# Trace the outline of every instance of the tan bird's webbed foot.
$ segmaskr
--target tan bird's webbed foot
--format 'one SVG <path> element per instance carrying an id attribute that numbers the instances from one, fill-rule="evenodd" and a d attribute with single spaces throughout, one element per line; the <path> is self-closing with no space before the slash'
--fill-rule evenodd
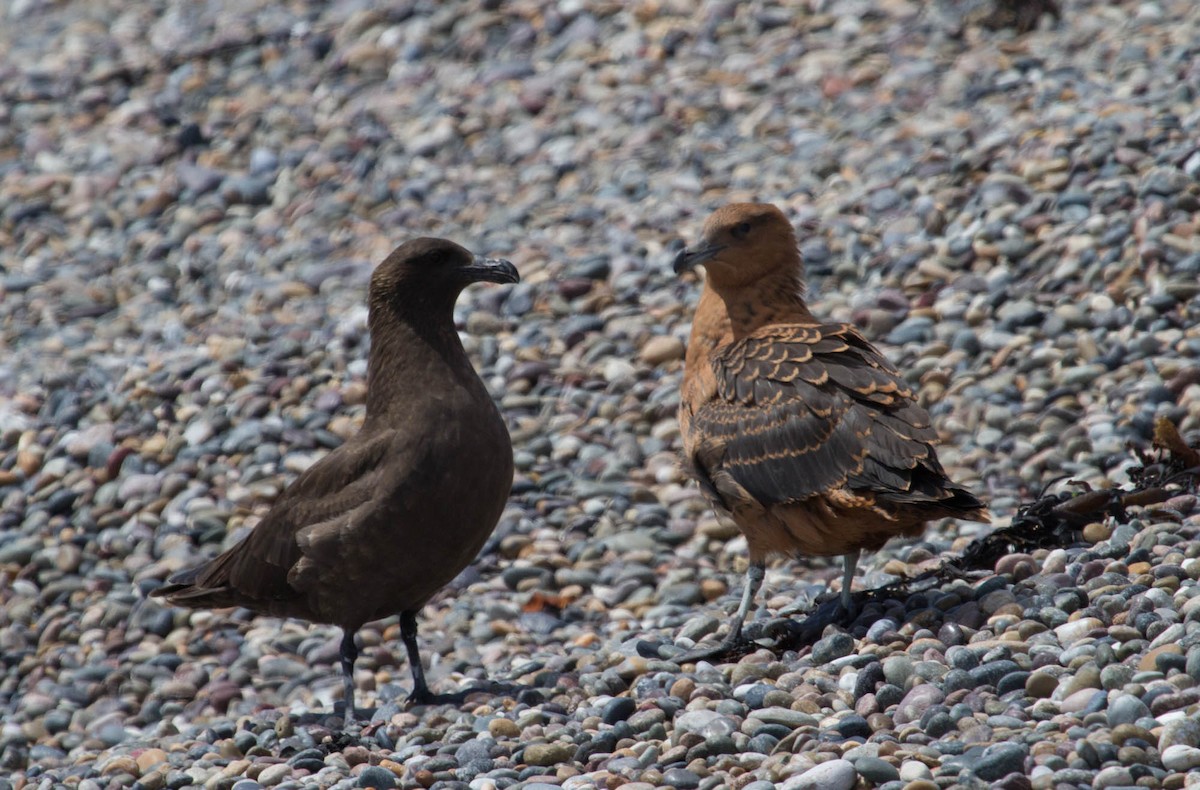
<path id="1" fill-rule="evenodd" d="M 852 590 L 852 582 L 860 553 L 856 551 L 843 556 L 844 565 L 841 592 L 835 597 L 827 600 L 815 608 L 800 622 L 787 618 L 764 624 L 759 634 L 747 635 L 744 623 L 765 575 L 765 565 L 753 562 L 747 570 L 741 603 L 726 637 L 717 645 L 695 649 L 669 658 L 679 664 L 718 660 L 746 652 L 755 644 L 755 640 L 764 636 L 777 636 L 818 627 L 822 629 L 829 624 L 837 622 L 847 626 L 857 613 Z"/>

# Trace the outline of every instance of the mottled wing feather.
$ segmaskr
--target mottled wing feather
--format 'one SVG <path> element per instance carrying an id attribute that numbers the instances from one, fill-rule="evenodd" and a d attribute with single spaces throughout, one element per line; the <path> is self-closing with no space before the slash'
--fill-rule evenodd
<path id="1" fill-rule="evenodd" d="M 719 350 L 711 358 L 716 378 L 716 396 L 696 410 L 692 427 L 703 438 L 695 444 L 692 462 L 706 491 L 725 494 L 740 487 L 763 505 L 796 502 L 844 487 L 867 490 L 886 501 L 929 501 L 945 494 L 927 484 L 943 475 L 930 444 L 936 437 L 925 411 L 914 403 L 912 389 L 901 376 L 854 328 L 844 325 L 790 325 L 769 327 Z"/>

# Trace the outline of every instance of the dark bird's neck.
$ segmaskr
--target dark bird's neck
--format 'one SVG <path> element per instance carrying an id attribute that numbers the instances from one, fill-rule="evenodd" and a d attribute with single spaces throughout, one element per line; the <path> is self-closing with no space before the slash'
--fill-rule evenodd
<path id="1" fill-rule="evenodd" d="M 457 383 L 469 385 L 478 381 L 467 357 L 453 322 L 453 300 L 448 304 L 429 302 L 398 307 L 373 305 L 368 319 L 371 343 L 368 359 L 367 404 L 367 420 L 384 419 L 395 409 L 404 407 L 414 393 Z"/>
<path id="2" fill-rule="evenodd" d="M 744 337 L 766 326 L 778 324 L 811 323 L 816 322 L 803 299 L 803 285 L 798 272 L 781 270 L 744 286 L 712 288 L 708 286 L 723 305 L 729 324 L 729 331 L 734 340 Z"/>

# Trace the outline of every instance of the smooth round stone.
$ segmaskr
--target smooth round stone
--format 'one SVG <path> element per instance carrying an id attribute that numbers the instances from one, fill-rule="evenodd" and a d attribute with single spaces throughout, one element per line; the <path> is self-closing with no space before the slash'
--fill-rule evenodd
<path id="1" fill-rule="evenodd" d="M 278 784 L 291 776 L 293 770 L 292 766 L 285 763 L 280 763 L 268 766 L 261 771 L 258 776 L 258 782 L 265 787 L 269 787 Z"/>
<path id="2" fill-rule="evenodd" d="M 877 685 L 884 681 L 884 677 L 881 664 L 875 662 L 865 666 L 856 674 L 853 692 L 855 700 L 859 699 L 869 693 L 874 693 Z"/>
<path id="3" fill-rule="evenodd" d="M 1101 686 L 1105 689 L 1111 691 L 1122 689 L 1131 682 L 1134 675 L 1133 669 L 1123 664 L 1118 664 L 1114 663 L 1106 666 L 1101 670 L 1100 677 Z"/>
<path id="4" fill-rule="evenodd" d="M 1163 767 L 1172 771 L 1190 771 L 1200 767 L 1200 748 L 1181 744 L 1175 744 L 1162 751 L 1161 758 Z"/>
<path id="5" fill-rule="evenodd" d="M 843 759 L 834 759 L 813 767 L 799 775 L 789 778 L 780 786 L 780 790 L 851 790 L 857 782 L 858 774 L 851 762 Z"/>
<path id="6" fill-rule="evenodd" d="M 1031 697 L 1040 699 L 1050 697 L 1058 686 L 1059 680 L 1054 676 L 1045 672 L 1034 672 L 1030 674 L 1025 683 L 1025 691 Z"/>
<path id="7" fill-rule="evenodd" d="M 730 735 L 738 729 L 737 722 L 712 710 L 695 710 L 678 715 L 674 721 L 675 729 L 684 732 L 693 733 L 704 738 L 711 738 Z"/>
<path id="8" fill-rule="evenodd" d="M 885 710 L 892 705 L 897 704 L 903 699 L 904 694 L 901 688 L 889 683 L 885 683 L 877 688 L 876 692 L 876 698 L 880 708 Z"/>
<path id="9" fill-rule="evenodd" d="M 1089 688 L 1084 688 L 1071 694 L 1062 700 L 1060 704 L 1060 709 L 1065 713 L 1074 713 L 1082 711 L 1086 709 L 1097 699 L 1098 695 L 1104 695 L 1103 691 L 1099 689 Z"/>
<path id="10" fill-rule="evenodd" d="M 906 782 L 912 782 L 924 780 L 933 780 L 933 774 L 927 765 L 917 760 L 905 760 L 901 765 L 899 771 L 899 779 Z"/>
<path id="11" fill-rule="evenodd" d="M 867 738 L 871 736 L 872 731 L 870 726 L 866 719 L 854 713 L 843 718 L 835 724 L 833 729 L 846 738 L 858 737 Z"/>
<path id="12" fill-rule="evenodd" d="M 1003 678 L 1021 671 L 1020 664 L 1007 659 L 1000 659 L 977 666 L 970 672 L 972 681 L 976 682 L 977 686 L 998 686 Z"/>
<path id="13" fill-rule="evenodd" d="M 1021 744 L 1013 743 L 998 743 L 987 747 L 975 763 L 974 768 L 976 775 L 985 780 L 992 781 L 1000 779 L 1011 773 L 1024 772 L 1024 764 L 1028 754 L 1027 747 Z"/>
<path id="14" fill-rule="evenodd" d="M 966 671 L 972 670 L 979 666 L 979 658 L 976 652 L 965 646 L 953 646 L 948 648 L 945 655 L 947 660 L 953 668 Z"/>
<path id="15" fill-rule="evenodd" d="M 1165 723 L 1159 736 L 1158 745 L 1160 752 L 1164 752 L 1168 748 L 1175 745 L 1183 745 L 1193 747 L 1200 747 L 1200 721 L 1194 718 L 1186 718 L 1174 719 Z"/>
<path id="16" fill-rule="evenodd" d="M 1003 696 L 1011 692 L 1019 690 L 1024 691 L 1031 673 L 1022 671 L 1011 672 L 1000 679 L 996 686 L 998 695 Z"/>
<path id="17" fill-rule="evenodd" d="M 899 769 L 881 758 L 865 756 L 852 761 L 855 768 L 860 776 L 875 784 L 882 784 L 886 782 L 899 780 L 901 776 Z"/>
<path id="18" fill-rule="evenodd" d="M 397 779 L 393 772 L 380 766 L 368 766 L 358 775 L 357 786 L 362 788 L 373 787 L 382 790 L 389 790 L 397 786 Z"/>
<path id="19" fill-rule="evenodd" d="M 1107 720 L 1110 727 L 1115 727 L 1121 724 L 1132 724 L 1141 718 L 1150 716 L 1150 708 L 1140 699 L 1130 694 L 1123 694 L 1114 699 L 1110 699 L 1107 711 Z"/>
<path id="20" fill-rule="evenodd" d="M 836 659 L 849 655 L 854 649 L 854 639 L 848 634 L 840 632 L 818 640 L 814 645 L 811 654 L 813 662 L 818 665 L 824 665 Z"/>
<path id="21" fill-rule="evenodd" d="M 573 756 L 575 750 L 572 745 L 560 742 L 543 744 L 532 744 L 526 747 L 524 754 L 524 760 L 528 765 L 546 767 L 555 765 L 570 760 Z"/>
<path id="22" fill-rule="evenodd" d="M 660 335 L 652 337 L 643 345 L 639 354 L 641 360 L 650 365 L 658 365 L 666 362 L 683 358 L 685 349 L 684 343 L 679 338 L 668 335 Z"/>
<path id="23" fill-rule="evenodd" d="M 766 669 L 763 665 L 744 662 L 735 665 L 730 678 L 730 683 L 735 686 L 740 686 L 748 682 L 758 680 L 764 677 Z"/>
<path id="24" fill-rule="evenodd" d="M 701 777 L 692 771 L 682 768 L 672 768 L 663 773 L 662 784 L 673 786 L 679 790 L 692 790 L 700 785 Z"/>
<path id="25" fill-rule="evenodd" d="M 1135 724 L 1122 724 L 1112 729 L 1110 737 L 1113 743 L 1119 745 L 1123 745 L 1127 740 L 1134 739 L 1148 742 L 1152 740 L 1153 736 L 1145 729 Z"/>
<path id="26" fill-rule="evenodd" d="M 766 755 L 770 754 L 780 741 L 780 739 L 765 733 L 753 735 L 746 743 L 745 751 L 758 753 Z"/>
<path id="27" fill-rule="evenodd" d="M 460 763 L 464 764 L 473 761 L 490 759 L 492 755 L 492 749 L 495 744 L 491 739 L 483 739 L 485 740 L 474 739 L 460 744 L 455 752 L 455 758 Z"/>
<path id="28" fill-rule="evenodd" d="M 1196 681 L 1200 683 L 1200 643 L 1189 648 L 1186 655 L 1185 666 L 1185 672 Z"/>
<path id="29" fill-rule="evenodd" d="M 1092 782 L 1092 788 L 1128 787 L 1134 785 L 1134 778 L 1130 768 L 1123 766 L 1109 766 L 1096 773 Z"/>
<path id="30" fill-rule="evenodd" d="M 798 727 L 811 725 L 816 723 L 815 717 L 810 714 L 779 707 L 772 707 L 755 710 L 751 718 L 757 719 L 766 724 L 777 724 L 793 729 Z"/>
<path id="31" fill-rule="evenodd" d="M 766 698 L 768 694 L 775 690 L 774 687 L 766 684 L 753 684 L 749 686 L 742 686 L 735 690 L 735 697 L 739 697 L 746 706 L 753 710 L 763 707 Z"/>
<path id="32" fill-rule="evenodd" d="M 920 720 L 921 729 L 929 736 L 933 738 L 939 738 L 955 729 L 955 720 L 943 709 L 930 709 Z"/>
<path id="33" fill-rule="evenodd" d="M 896 631 L 899 625 L 896 621 L 890 618 L 881 618 L 873 623 L 868 629 L 865 638 L 868 642 L 878 643 L 883 637 L 887 633 Z"/>
<path id="34" fill-rule="evenodd" d="M 494 738 L 515 738 L 520 735 L 521 729 L 514 720 L 499 717 L 488 722 L 488 731 Z"/>
<path id="35" fill-rule="evenodd" d="M 637 704 L 633 698 L 629 697 L 616 697 L 609 701 L 605 706 L 601 714 L 602 721 L 607 724 L 616 724 L 617 722 L 626 720 L 635 712 Z"/>
<path id="36" fill-rule="evenodd" d="M 902 655 L 900 656 L 890 656 L 882 661 L 884 676 L 887 682 L 903 689 L 913 673 L 915 665 L 910 657 Z"/>
<path id="37" fill-rule="evenodd" d="M 920 720 L 929 707 L 940 702 L 945 699 L 945 694 L 935 686 L 928 684 L 920 684 L 909 691 L 900 702 L 893 718 L 897 725 L 907 724 Z"/>
<path id="38" fill-rule="evenodd" d="M 1054 629 L 1054 633 L 1062 646 L 1067 647 L 1074 644 L 1081 639 L 1087 636 L 1091 631 L 1104 628 L 1103 622 L 1097 618 L 1091 617 L 1085 617 L 1069 622 Z"/>

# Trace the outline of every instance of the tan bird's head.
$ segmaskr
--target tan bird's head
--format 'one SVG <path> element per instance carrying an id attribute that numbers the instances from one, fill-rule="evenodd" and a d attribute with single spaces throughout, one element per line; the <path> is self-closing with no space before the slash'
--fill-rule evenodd
<path id="1" fill-rule="evenodd" d="M 519 274 L 511 262 L 503 259 L 491 259 L 476 255 L 456 243 L 440 238 L 423 237 L 410 240 L 396 248 L 372 273 L 369 292 L 369 304 L 374 307 L 426 304 L 451 305 L 465 287 L 474 282 L 514 283 L 519 281 Z"/>
<path id="2" fill-rule="evenodd" d="M 789 274 L 798 282 L 803 272 L 794 229 L 784 214 L 772 204 L 737 203 L 718 208 L 704 224 L 702 241 L 699 245 L 682 250 L 675 259 L 674 268 L 677 273 L 703 264 L 707 271 L 709 284 L 716 290 L 744 287 L 771 275 Z"/>

